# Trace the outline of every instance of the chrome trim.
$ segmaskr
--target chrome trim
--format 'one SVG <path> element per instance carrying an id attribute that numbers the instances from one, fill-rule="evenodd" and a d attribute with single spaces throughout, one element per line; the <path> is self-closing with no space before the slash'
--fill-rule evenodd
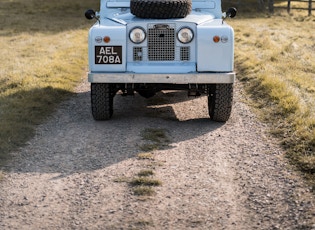
<path id="1" fill-rule="evenodd" d="M 174 74 L 148 74 L 126 73 L 120 73 L 114 72 L 116 73 L 88 73 L 88 81 L 92 83 L 155 83 L 181 84 L 191 84 L 189 83 L 198 84 L 212 84 L 235 83 L 235 72 L 221 73 L 196 73 Z"/>

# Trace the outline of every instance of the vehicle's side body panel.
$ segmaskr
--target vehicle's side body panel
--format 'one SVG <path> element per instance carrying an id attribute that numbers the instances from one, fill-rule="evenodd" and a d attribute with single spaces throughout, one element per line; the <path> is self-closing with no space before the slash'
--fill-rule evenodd
<path id="1" fill-rule="evenodd" d="M 210 22 L 202 24 L 197 26 L 197 71 L 200 72 L 228 72 L 233 71 L 234 65 L 234 32 L 232 28 L 226 24 L 222 25 L 222 20 L 215 20 L 215 22 Z M 213 38 L 217 36 L 220 38 L 219 42 L 215 43 Z"/>

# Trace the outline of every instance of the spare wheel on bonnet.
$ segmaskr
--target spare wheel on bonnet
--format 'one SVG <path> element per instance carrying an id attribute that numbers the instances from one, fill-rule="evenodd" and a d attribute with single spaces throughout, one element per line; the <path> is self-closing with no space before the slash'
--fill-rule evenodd
<path id="1" fill-rule="evenodd" d="M 192 4 L 191 0 L 130 0 L 130 7 L 131 13 L 138 17 L 143 18 L 163 19 L 176 18 L 183 18 L 187 16 L 190 12 L 192 8 Z"/>

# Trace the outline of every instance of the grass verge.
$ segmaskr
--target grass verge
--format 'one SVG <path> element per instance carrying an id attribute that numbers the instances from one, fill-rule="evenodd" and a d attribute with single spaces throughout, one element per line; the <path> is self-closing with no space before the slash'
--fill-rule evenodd
<path id="1" fill-rule="evenodd" d="M 283 147 L 287 150 L 287 156 L 291 163 L 297 167 L 309 180 L 315 189 L 315 67 L 315 50 L 314 41 L 315 37 L 314 33 L 310 33 L 315 27 L 315 21 L 314 17 L 306 17 L 305 11 L 301 12 L 297 11 L 290 15 L 279 12 L 272 16 L 265 15 L 255 18 L 250 18 L 245 15 L 242 15 L 229 22 L 234 28 L 236 41 L 235 48 L 235 58 L 237 70 L 237 76 L 248 93 L 253 100 L 253 104 L 261 118 L 266 122 L 270 124 L 271 132 L 277 137 L 281 139 Z"/>
<path id="2" fill-rule="evenodd" d="M 72 95 L 75 87 L 81 80 L 87 68 L 87 33 L 91 23 L 84 19 L 84 11 L 90 7 L 98 8 L 99 1 L 93 0 L 87 2 L 83 0 L 70 1 L 64 0 L 57 1 L 33 0 L 1 0 L 0 5 L 1 28 L 0 35 L 1 39 L 0 48 L 0 60 L 2 67 L 0 71 L 0 165 L 9 157 L 9 153 L 22 145 L 34 135 L 34 127 L 42 122 L 53 112 L 60 102 Z"/>

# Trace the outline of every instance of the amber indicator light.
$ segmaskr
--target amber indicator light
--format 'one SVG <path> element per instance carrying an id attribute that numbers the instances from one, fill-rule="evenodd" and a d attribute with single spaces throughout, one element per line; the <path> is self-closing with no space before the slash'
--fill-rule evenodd
<path id="1" fill-rule="evenodd" d="M 220 37 L 218 36 L 214 36 L 213 39 L 214 42 L 217 43 L 220 41 Z"/>
<path id="2" fill-rule="evenodd" d="M 110 41 L 110 37 L 109 36 L 105 36 L 103 40 L 104 40 L 105 43 L 109 43 Z"/>

